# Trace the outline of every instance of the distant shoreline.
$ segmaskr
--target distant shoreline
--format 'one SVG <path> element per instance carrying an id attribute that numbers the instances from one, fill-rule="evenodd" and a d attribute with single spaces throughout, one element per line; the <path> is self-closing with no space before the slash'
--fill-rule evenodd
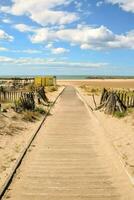
<path id="1" fill-rule="evenodd" d="M 72 76 L 74 75 L 70 76 L 68 75 L 65 75 L 61 76 L 57 76 L 57 79 L 60 80 L 97 80 L 98 78 L 98 80 L 113 79 L 134 79 L 134 76 L 109 76 L 101 75 L 95 76 L 97 75 L 90 75 L 92 76 L 88 75 L 80 75 Z"/>
<path id="2" fill-rule="evenodd" d="M 90 75 L 92 76 L 88 75 L 57 75 L 56 78 L 57 76 L 57 80 L 63 80 L 61 81 L 66 80 L 66 81 L 70 80 L 74 81 L 75 80 L 133 80 L 134 78 L 134 76 L 109 76 L 101 75 L 95 76 L 97 75 Z M 28 76 L 28 75 L 26 76 L 16 75 L 14 76 L 0 76 L 0 80 L 4 80 L 2 79 L 6 80 L 21 79 L 35 79 L 33 78 L 37 76 L 35 75 L 36 76 Z M 37 75 L 38 76 L 52 76 L 50 75 Z"/>
<path id="3" fill-rule="evenodd" d="M 74 81 L 78 82 L 76 81 L 80 82 L 84 81 L 85 82 L 91 82 L 96 81 L 94 82 L 107 81 L 112 81 L 110 82 L 115 81 L 120 81 L 118 82 L 123 81 L 134 81 L 134 78 L 129 79 L 131 78 L 116 78 L 118 79 L 114 78 L 113 79 L 111 78 L 104 78 L 106 79 L 102 78 L 104 79 L 100 78 L 96 78 L 98 79 L 56 79 L 59 81 L 63 81 L 68 82 L 69 81 L 76 82 Z"/>
<path id="4" fill-rule="evenodd" d="M 118 76 L 111 77 L 107 76 L 103 77 L 99 76 L 96 78 L 95 76 L 91 78 L 82 76 L 63 76 L 65 77 L 61 76 L 60 79 L 58 75 L 57 80 L 57 85 L 70 85 L 74 86 L 89 85 L 92 87 L 107 88 L 130 88 L 134 90 L 134 78 L 132 75 L 131 77 L 125 76 L 116 77 Z M 33 82 L 34 78 L 35 77 L 24 76 L 26 77 L 18 76 L 20 77 L 14 76 L 16 77 L 0 77 L 1 82 L 3 85 L 3 82 L 9 82 L 14 81 L 14 79 L 22 80 L 22 81 L 27 79 Z"/>

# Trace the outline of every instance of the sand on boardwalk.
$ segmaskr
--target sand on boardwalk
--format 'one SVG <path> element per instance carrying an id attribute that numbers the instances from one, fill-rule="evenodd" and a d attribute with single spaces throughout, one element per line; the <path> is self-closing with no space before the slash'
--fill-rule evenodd
<path id="1" fill-rule="evenodd" d="M 99 121 L 104 130 L 107 137 L 110 142 L 114 147 L 124 168 L 131 177 L 131 181 L 134 185 L 134 108 L 133 108 L 131 113 L 126 116 L 122 118 L 119 118 L 104 114 L 104 112 L 98 111 L 93 111 L 95 116 Z M 127 88 L 131 87 L 130 88 L 134 91 L 134 80 L 124 80 L 123 85 L 122 87 L 121 86 L 123 80 L 110 80 L 108 84 L 108 81 L 106 86 L 104 81 L 103 80 L 100 86 L 106 87 L 113 86 L 109 88 Z M 93 100 L 92 95 L 89 95 L 85 90 L 81 88 L 77 85 L 78 90 L 79 90 L 88 104 L 93 108 L 95 108 L 95 106 Z M 90 82 L 85 82 L 84 80 L 81 85 L 86 84 L 84 85 L 89 85 L 92 87 L 90 88 L 96 87 L 96 82 L 98 82 L 99 81 L 94 81 L 95 85 L 90 85 Z M 97 104 L 99 105 L 100 97 L 100 95 L 95 95 L 95 99 Z M 125 86 L 126 83 L 126 87 Z"/>
<path id="2" fill-rule="evenodd" d="M 1 188 L 12 169 L 17 159 L 27 144 L 30 139 L 37 129 L 43 118 L 43 116 L 39 116 L 41 117 L 36 121 L 32 122 L 27 122 L 23 120 L 21 114 L 19 114 L 15 113 L 12 109 L 8 109 L 8 113 L 0 113 L 0 188 Z M 47 93 L 47 95 L 50 101 L 54 101 L 58 94 L 62 91 L 63 87 L 61 87 L 56 91 Z"/>

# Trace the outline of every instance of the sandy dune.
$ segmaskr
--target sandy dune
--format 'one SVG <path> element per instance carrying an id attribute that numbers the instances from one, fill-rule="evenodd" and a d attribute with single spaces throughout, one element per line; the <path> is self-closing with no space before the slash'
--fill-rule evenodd
<path id="1" fill-rule="evenodd" d="M 106 135 L 108 139 L 114 147 L 115 148 L 120 160 L 122 163 L 124 167 L 124 168 L 128 174 L 130 181 L 134 186 L 134 183 L 134 139 L 133 141 L 134 135 L 134 110 L 129 114 L 126 117 L 122 118 L 118 118 L 107 115 L 106 115 L 102 112 L 98 111 L 94 111 L 94 114 L 105 131 L 105 135 Z M 88 95 L 84 90 L 78 87 L 78 89 L 82 94 L 87 103 L 93 108 L 95 107 L 94 104 L 92 96 Z M 100 97 L 101 96 L 95 95 L 95 99 L 98 105 L 99 105 Z"/>
<path id="2" fill-rule="evenodd" d="M 90 79 L 87 79 L 83 80 L 58 80 L 58 84 L 61 85 L 70 85 L 79 86 L 85 84 L 87 84 L 93 87 L 99 87 L 104 88 L 102 87 L 111 88 L 134 88 L 134 79 L 92 79 L 88 80 Z"/>
<path id="3" fill-rule="evenodd" d="M 8 113 L 0 113 L 0 187 L 2 186 L 7 177 L 14 165 L 16 161 L 20 154 L 21 153 L 31 137 L 37 129 L 43 118 L 43 116 L 40 116 L 40 117 L 37 121 L 33 122 L 27 122 L 23 120 L 22 121 L 22 116 L 20 114 L 16 114 L 12 109 L 8 109 Z M 62 86 L 58 91 L 47 93 L 48 98 L 52 101 L 53 101 L 63 88 Z"/>

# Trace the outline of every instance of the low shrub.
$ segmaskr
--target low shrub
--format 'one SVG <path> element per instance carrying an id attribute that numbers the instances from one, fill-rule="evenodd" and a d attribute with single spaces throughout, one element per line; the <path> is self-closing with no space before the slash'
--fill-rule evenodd
<path id="1" fill-rule="evenodd" d="M 127 112 L 123 112 L 121 113 L 120 111 L 116 111 L 114 114 L 114 116 L 118 118 L 122 118 L 126 116 L 127 114 Z"/>
<path id="2" fill-rule="evenodd" d="M 96 94 L 94 95 L 99 95 L 101 92 L 101 88 L 95 87 L 94 88 L 89 85 L 81 85 L 80 88 L 84 90 L 87 94 L 87 95 L 91 96 L 90 95 Z"/>
<path id="3" fill-rule="evenodd" d="M 114 114 L 114 116 L 118 118 L 122 118 L 134 113 L 134 109 L 133 108 L 129 108 L 125 111 L 127 112 L 120 113 L 122 112 L 116 111 Z"/>
<path id="4" fill-rule="evenodd" d="M 41 107 L 36 107 L 35 110 L 35 112 L 37 112 L 42 115 L 43 115 L 47 112 Z"/>
<path id="5" fill-rule="evenodd" d="M 56 86 L 50 86 L 46 88 L 46 91 L 49 92 L 53 92 L 58 90 L 58 87 Z"/>
<path id="6" fill-rule="evenodd" d="M 38 117 L 36 112 L 26 111 L 24 112 L 23 113 L 23 117 L 21 118 L 25 121 L 30 122 L 34 122 L 39 119 L 38 118 Z"/>

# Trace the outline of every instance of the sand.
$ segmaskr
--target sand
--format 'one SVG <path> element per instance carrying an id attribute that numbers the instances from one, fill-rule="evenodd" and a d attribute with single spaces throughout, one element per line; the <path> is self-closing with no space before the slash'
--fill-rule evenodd
<path id="1" fill-rule="evenodd" d="M 40 117 L 37 121 L 33 122 L 27 122 L 23 120 L 21 114 L 19 114 L 15 113 L 12 109 L 8 109 L 8 113 L 1 113 L 0 116 L 0 164 L 0 188 L 4 183 L 15 163 L 17 159 L 23 150 L 30 139 L 37 129 L 43 118 L 43 116 L 40 116 Z M 47 95 L 50 100 L 50 101 L 54 101 L 54 100 L 64 87 L 60 87 L 58 91 L 52 92 L 47 93 Z"/>
<path id="2" fill-rule="evenodd" d="M 113 87 L 111 88 L 134 88 L 134 79 L 92 79 L 88 80 L 90 79 L 87 79 L 83 80 L 58 80 L 58 84 L 61 85 L 70 85 L 79 86 L 85 84 L 87 84 L 94 87 L 99 87 L 103 88 L 104 87 L 109 88 Z"/>
<path id="3" fill-rule="evenodd" d="M 121 165 L 113 148 L 109 142 L 103 130 L 97 122 L 92 112 L 88 109 L 77 94 L 74 87 L 67 87 L 58 101 L 52 112 L 52 115 L 48 117 L 44 125 L 43 125 L 33 143 L 33 147 L 28 151 L 11 184 L 3 199 L 18 200 L 49 200 L 84 200 L 88 199 L 103 200 L 133 200 L 134 195 L 134 191 Z"/>
<path id="4" fill-rule="evenodd" d="M 105 131 L 105 135 L 115 149 L 119 159 L 121 162 L 124 168 L 130 177 L 130 182 L 134 184 L 134 156 L 134 112 L 124 118 L 120 119 L 113 117 L 105 115 L 104 113 L 99 111 L 95 111 L 94 114 L 97 119 Z M 5 113 L 5 116 L 0 116 L 1 121 L 0 122 L 0 128 L 6 128 L 3 130 L 6 130 L 2 136 L 0 132 L 0 158 L 1 156 L 0 165 L 0 186 L 3 184 L 11 169 L 19 155 L 22 150 L 29 139 L 38 126 L 40 122 L 32 123 L 28 123 L 13 119 L 11 120 L 13 113 L 11 115 L 8 119 Z M 95 87 L 104 88 L 102 87 L 111 88 L 123 88 L 130 89 L 134 90 L 134 79 L 129 80 L 125 80 L 121 79 L 117 80 L 107 80 L 109 79 L 101 80 L 58 80 L 58 85 L 73 85 L 78 88 L 81 85 L 90 85 L 91 87 Z M 93 101 L 92 97 L 79 88 L 82 94 L 90 106 L 94 107 Z M 51 99 L 54 99 L 58 92 L 48 94 Z M 98 94 L 95 98 L 98 104 L 99 102 L 100 96 Z M 9 128 L 13 130 L 14 134 L 12 135 L 9 130 Z"/>
<path id="5" fill-rule="evenodd" d="M 104 114 L 104 112 L 98 111 L 93 111 L 94 114 L 97 119 L 103 128 L 106 136 L 116 151 L 120 161 L 122 164 L 124 168 L 124 169 L 128 175 L 131 183 L 134 185 L 134 139 L 134 110 L 133 108 L 132 112 L 123 118 L 118 118 Z M 94 109 L 95 107 L 92 96 L 87 94 L 83 88 L 82 90 L 79 86 L 78 89 L 81 93 L 88 104 Z M 99 105 L 100 97 L 100 95 L 95 95 L 95 99 L 98 105 Z M 118 82 L 110 81 L 114 83 L 113 85 Z M 116 87 L 120 86 L 117 83 Z M 132 84 L 131 87 L 133 86 Z"/>

